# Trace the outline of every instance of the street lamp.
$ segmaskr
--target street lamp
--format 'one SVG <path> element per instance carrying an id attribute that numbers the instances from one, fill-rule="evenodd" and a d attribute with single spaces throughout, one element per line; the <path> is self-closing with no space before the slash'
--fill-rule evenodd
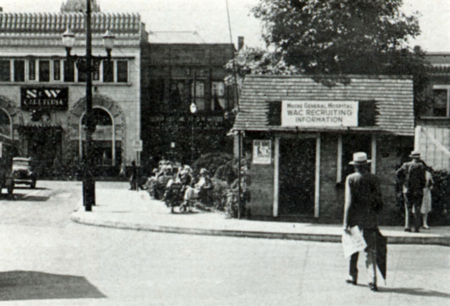
<path id="1" fill-rule="evenodd" d="M 96 124 L 93 117 L 92 106 L 92 73 L 97 70 L 92 67 L 97 67 L 100 62 L 104 60 L 110 61 L 111 57 L 111 52 L 114 45 L 115 36 L 108 30 L 102 37 L 104 46 L 107 53 L 107 57 L 96 56 L 92 56 L 92 43 L 91 20 L 91 0 L 86 0 L 86 56 L 71 55 L 71 50 L 75 43 L 75 34 L 68 28 L 66 32 L 62 34 L 62 41 L 66 51 L 67 61 L 75 60 L 77 65 L 78 70 L 84 72 L 86 76 L 86 92 L 85 135 L 86 139 L 85 146 L 85 167 L 83 170 L 83 203 L 85 207 L 85 211 L 92 211 L 92 206 L 95 205 L 95 180 L 92 173 L 93 167 L 92 144 L 93 142 L 92 135 L 95 130 Z"/>
<path id="2" fill-rule="evenodd" d="M 197 111 L 197 107 L 195 103 L 196 102 L 192 102 L 189 109 L 192 115 L 191 118 L 191 131 L 192 129 L 191 138 L 191 164 L 193 163 L 194 159 L 194 150 L 195 152 L 194 143 L 194 122 L 195 116 L 194 116 Z M 195 96 L 194 98 L 195 101 Z M 195 92 L 195 90 L 193 91 Z M 195 93 L 193 94 L 195 95 Z"/>

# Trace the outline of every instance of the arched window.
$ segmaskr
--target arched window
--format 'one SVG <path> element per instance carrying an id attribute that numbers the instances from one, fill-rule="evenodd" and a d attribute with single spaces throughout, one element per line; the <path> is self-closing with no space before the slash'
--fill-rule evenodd
<path id="1" fill-rule="evenodd" d="M 10 118 L 8 114 L 4 109 L 0 108 L 0 134 L 1 134 L 7 137 L 12 137 L 11 132 L 11 122 Z"/>

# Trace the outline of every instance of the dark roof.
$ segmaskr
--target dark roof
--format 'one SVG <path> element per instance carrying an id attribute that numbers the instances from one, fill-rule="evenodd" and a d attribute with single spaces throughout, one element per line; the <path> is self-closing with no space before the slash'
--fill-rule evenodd
<path id="1" fill-rule="evenodd" d="M 84 13 L 3 13 L 0 13 L 0 33 L 16 34 L 29 33 L 43 34 L 58 33 L 63 33 L 67 28 L 71 28 L 72 31 L 76 33 L 84 32 L 85 28 Z M 141 23 L 139 14 L 119 13 L 100 13 L 92 13 L 91 17 L 92 33 L 96 32 L 103 33 L 108 30 L 115 34 L 136 34 L 140 33 Z"/>
<path id="2" fill-rule="evenodd" d="M 375 131 L 399 135 L 414 136 L 413 85 L 412 76 L 380 76 L 352 75 L 345 78 L 348 83 L 342 81 L 343 77 L 327 77 L 327 86 L 324 81 L 318 82 L 316 76 L 287 76 L 247 75 L 241 93 L 239 111 L 233 127 L 234 130 L 255 131 L 280 131 L 284 132 L 309 131 Z M 375 127 L 327 127 L 302 128 L 270 125 L 268 116 L 269 104 L 277 101 L 367 101 L 375 103 Z"/>

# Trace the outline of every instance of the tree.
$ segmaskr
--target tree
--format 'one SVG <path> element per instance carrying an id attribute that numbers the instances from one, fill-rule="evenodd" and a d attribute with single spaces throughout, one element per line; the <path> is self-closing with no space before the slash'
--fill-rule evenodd
<path id="1" fill-rule="evenodd" d="M 235 59 L 234 64 L 229 62 L 228 68 L 237 67 L 238 75 L 242 76 L 248 73 L 265 74 L 291 74 L 334 75 L 363 74 L 414 75 L 414 96 L 422 102 L 425 98 L 423 92 L 428 83 L 427 69 L 428 65 L 424 57 L 424 52 L 418 47 L 411 49 L 408 45 L 408 39 L 416 37 L 420 32 L 418 20 L 415 15 L 408 16 L 399 11 L 403 0 L 260 0 L 259 4 L 251 10 L 254 16 L 263 22 L 263 37 L 269 50 L 250 49 L 238 52 L 241 60 Z M 417 103 L 416 114 L 421 112 L 424 103 Z"/>

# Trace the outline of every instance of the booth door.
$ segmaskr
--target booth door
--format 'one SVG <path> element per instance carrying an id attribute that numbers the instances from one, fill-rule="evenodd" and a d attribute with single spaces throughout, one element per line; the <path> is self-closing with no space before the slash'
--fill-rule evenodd
<path id="1" fill-rule="evenodd" d="M 280 215 L 291 215 L 314 216 L 315 173 L 316 138 L 307 138 L 305 139 L 280 139 L 279 178 L 279 211 Z"/>

